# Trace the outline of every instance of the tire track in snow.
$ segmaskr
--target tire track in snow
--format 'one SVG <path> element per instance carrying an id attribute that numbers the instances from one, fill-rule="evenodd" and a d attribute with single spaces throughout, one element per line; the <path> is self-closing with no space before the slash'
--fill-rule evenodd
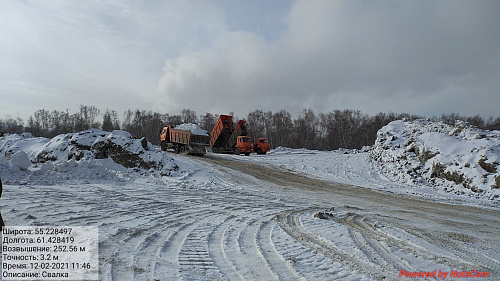
<path id="1" fill-rule="evenodd" d="M 132 267 L 135 269 L 134 274 L 136 280 L 143 280 L 148 279 L 152 280 L 156 279 L 155 274 L 162 271 L 165 267 L 165 263 L 160 256 L 162 250 L 172 237 L 181 230 L 181 228 L 188 226 L 191 223 L 197 222 L 200 213 L 190 214 L 181 213 L 176 216 L 183 217 L 184 222 L 180 222 L 178 218 L 171 218 L 175 215 L 170 214 L 164 218 L 152 222 L 155 227 L 152 227 L 150 232 L 138 244 L 135 248 L 134 252 L 139 253 L 145 253 L 141 255 L 135 255 L 134 258 Z M 164 280 L 162 277 L 160 280 Z"/>
<path id="2" fill-rule="evenodd" d="M 301 209 L 297 210 L 286 211 L 279 214 L 276 217 L 278 224 L 285 232 L 296 240 L 314 250 L 319 252 L 328 257 L 339 262 L 352 269 L 360 272 L 366 275 L 379 279 L 396 278 L 395 272 L 388 271 L 384 268 L 376 264 L 369 263 L 361 259 L 357 256 L 344 251 L 337 247 L 330 241 L 324 239 L 318 235 L 310 232 L 302 226 L 299 217 L 302 213 L 311 211 L 311 209 Z"/>
<path id="3" fill-rule="evenodd" d="M 199 219 L 202 215 L 209 219 L 213 212 L 205 210 L 199 210 L 195 211 L 183 208 L 177 208 L 173 203 L 171 212 L 165 207 L 166 213 L 160 212 L 150 212 L 148 208 L 136 209 L 136 215 L 135 219 L 141 223 L 132 228 L 119 228 L 117 232 L 109 237 L 107 240 L 111 244 L 119 241 L 122 247 L 115 248 L 108 261 L 111 265 L 109 276 L 111 280 L 119 280 L 128 279 L 132 275 L 136 277 L 135 280 L 143 280 L 145 276 L 152 276 L 156 273 L 155 269 L 162 271 L 168 267 L 157 266 L 164 263 L 163 259 L 159 257 L 159 249 L 168 245 L 169 239 L 174 239 L 175 235 L 195 224 L 201 223 Z M 118 221 L 117 224 L 120 225 L 125 221 Z M 100 255 L 106 256 L 106 250 Z M 107 249 L 109 247 L 103 246 L 102 248 Z M 183 233 L 180 237 L 184 237 Z"/>
<path id="4" fill-rule="evenodd" d="M 458 257 L 462 260 L 454 259 L 450 259 L 447 257 L 441 257 L 440 259 L 456 268 L 461 268 L 467 271 L 471 270 L 488 271 L 494 276 L 500 276 L 500 262 L 490 257 L 485 255 L 473 247 L 461 241 L 447 235 L 441 232 L 435 232 L 424 230 L 419 230 L 408 228 L 404 229 L 410 233 L 451 253 L 457 257 Z M 499 250 L 498 245 L 493 246 Z"/>
<path id="5" fill-rule="evenodd" d="M 260 248 L 257 243 L 257 231 L 265 214 L 258 210 L 240 214 L 239 218 L 233 221 L 233 224 L 224 230 L 222 240 L 222 244 L 226 258 L 231 260 L 231 264 L 239 276 L 246 280 L 278 280 L 278 277 L 269 266 L 263 255 L 260 252 Z"/>
<path id="6" fill-rule="evenodd" d="M 266 214 L 259 214 L 255 219 L 251 219 L 246 225 L 245 229 L 240 233 L 239 240 L 239 246 L 241 250 L 247 257 L 248 262 L 247 266 L 250 271 L 254 273 L 251 279 L 259 280 L 263 280 L 264 278 L 268 280 L 279 280 L 279 276 L 275 272 L 269 265 L 262 253 L 262 250 L 257 240 L 258 236 L 258 231 L 261 225 L 266 219 Z"/>
<path id="7" fill-rule="evenodd" d="M 300 240 L 298 240 L 291 236 L 282 228 L 277 223 L 271 233 L 273 244 L 281 257 L 293 271 L 299 275 L 299 278 L 289 280 L 372 280 L 374 279 L 350 269 L 341 263 L 332 258 L 327 256 Z M 312 265 L 313 270 L 310 269 Z"/>
<path id="8" fill-rule="evenodd" d="M 413 215 L 403 214 L 404 220 L 398 221 L 377 214 L 398 214 L 407 202 L 391 205 L 393 197 L 341 186 L 332 197 L 328 197 L 330 185 L 323 187 L 321 182 L 278 171 L 267 173 L 268 168 L 259 168 L 257 176 L 263 179 L 255 181 L 248 176 L 225 172 L 213 173 L 214 183 L 199 181 L 178 182 L 160 179 L 142 180 L 138 182 L 86 185 L 77 188 L 63 185 L 39 188 L 32 193 L 22 194 L 33 188 L 20 187 L 15 195 L 26 200 L 6 200 L 7 218 L 14 221 L 14 215 L 23 214 L 16 220 L 21 225 L 44 223 L 57 225 L 72 224 L 88 225 L 97 223 L 100 227 L 100 278 L 104 280 L 253 280 L 258 279 L 273 280 L 354 280 L 362 278 L 391 279 L 403 268 L 419 270 L 410 266 L 408 261 L 391 255 L 398 251 L 430 261 L 431 266 L 467 267 L 482 264 L 497 277 L 499 270 L 498 260 L 484 256 L 466 241 L 452 241 L 450 246 L 446 240 L 455 237 L 445 236 L 433 241 L 447 232 L 426 230 L 416 222 L 426 222 L 427 218 L 410 219 L 422 213 L 422 206 L 435 205 L 422 202 L 409 202 L 415 206 Z M 310 209 L 303 206 L 317 206 L 322 204 L 351 204 L 365 209 L 319 223 L 307 223 L 312 213 L 321 207 Z M 349 231 L 351 243 L 368 254 L 346 250 L 333 238 L 323 234 L 329 223 L 335 223 Z M 388 228 L 376 226 L 372 221 L 394 226 L 394 231 L 405 230 L 412 238 L 410 243 L 397 235 L 392 235 Z M 286 193 L 284 188 L 277 191 L 272 189 L 278 185 L 289 187 L 309 188 L 309 193 Z M 429 251 L 419 244 L 419 240 L 428 241 Z M 441 212 L 441 204 L 429 213 Z M 493 240 L 497 235 L 493 233 L 484 236 Z M 36 219 L 26 219 L 27 215 L 35 215 Z M 453 207 L 452 211 L 469 209 Z M 464 221 L 475 222 L 465 216 Z M 491 243 L 493 250 L 499 248 Z M 379 209 L 371 205 L 384 206 Z M 318 195 L 316 191 L 325 192 Z"/>
<path id="9" fill-rule="evenodd" d="M 365 222 L 365 217 L 360 216 L 349 212 L 344 218 L 336 219 L 336 221 L 349 227 L 348 231 L 351 238 L 360 249 L 366 254 L 370 261 L 384 268 L 390 269 L 393 272 L 398 272 L 399 270 L 412 271 L 413 269 L 396 257 L 388 252 L 387 246 L 381 244 L 382 241 L 388 240 L 379 233 L 374 233 L 372 226 Z"/>
<path id="10" fill-rule="evenodd" d="M 227 215 L 222 222 L 213 228 L 210 237 L 208 244 L 209 250 L 211 254 L 213 260 L 215 264 L 226 278 L 229 280 L 245 280 L 241 274 L 240 274 L 235 266 L 233 261 L 227 256 L 225 248 L 224 241 L 225 233 L 239 220 L 238 216 L 234 215 Z"/>
<path id="11" fill-rule="evenodd" d="M 180 280 L 180 268 L 179 259 L 178 259 L 182 244 L 188 234 L 194 230 L 196 226 L 195 224 L 190 224 L 182 223 L 179 227 L 172 232 L 160 245 L 159 250 L 156 255 L 156 256 L 153 274 L 155 278 L 154 280 Z"/>
<path id="12" fill-rule="evenodd" d="M 473 270 L 489 271 L 495 274 L 499 273 L 498 269 L 500 264 L 497 260 L 490 258 L 479 252 L 473 247 L 452 237 L 446 235 L 442 232 L 415 228 L 399 222 L 395 218 L 381 217 L 376 218 L 385 223 L 423 240 L 432 245 L 437 246 L 445 252 L 438 253 L 435 251 L 430 251 L 424 247 L 415 244 L 395 237 L 386 233 L 366 222 L 367 218 L 353 213 L 348 213 L 344 219 L 339 220 L 339 222 L 348 224 L 359 231 L 365 232 L 367 236 L 374 237 L 376 241 L 383 242 L 397 247 L 415 255 L 430 260 L 434 260 L 447 266 L 452 269 Z"/>
<path id="13" fill-rule="evenodd" d="M 181 272 L 181 276 L 188 280 L 199 278 L 206 279 L 219 279 L 223 277 L 221 273 L 213 261 L 209 251 L 208 243 L 209 235 L 212 231 L 213 227 L 210 221 L 203 218 L 202 222 L 198 222 L 196 226 L 186 237 L 182 246 L 181 247 L 178 258 Z M 218 217 L 217 214 L 214 218 Z"/>
<path id="14" fill-rule="evenodd" d="M 147 218 L 150 214 L 143 209 L 140 215 L 142 220 L 151 229 L 130 233 L 120 232 L 121 236 L 111 236 L 113 240 L 124 241 L 123 244 L 138 245 L 130 253 L 142 253 L 134 256 L 133 260 L 127 259 L 127 251 L 119 249 L 112 258 L 112 272 L 109 279 L 118 280 L 129 277 L 132 273 L 135 280 L 143 280 L 145 276 L 154 280 L 201 279 L 206 280 L 219 279 L 224 280 L 229 276 L 242 276 L 243 280 L 262 279 L 269 279 L 271 271 L 262 273 L 262 268 L 255 268 L 245 271 L 249 263 L 254 262 L 262 264 L 267 264 L 262 255 L 257 260 L 256 255 L 249 254 L 249 244 L 257 252 L 256 232 L 262 222 L 261 217 L 269 213 L 274 214 L 273 206 L 264 209 L 264 203 L 255 204 L 259 197 L 252 193 L 238 192 L 231 192 L 233 198 L 221 197 L 216 194 L 183 199 L 184 205 L 172 206 L 173 209 L 181 210 L 164 215 L 161 220 L 157 217 Z M 239 254 L 230 256 L 225 249 L 224 243 L 230 243 L 231 238 L 238 244 Z M 156 253 L 153 258 L 156 262 L 153 267 L 147 265 L 148 258 L 144 259 L 150 252 L 155 252 L 156 247 Z M 216 244 L 226 257 L 213 250 Z M 214 239 L 213 234 L 223 235 Z M 153 225 L 162 225 L 161 229 Z M 239 268 L 233 266 L 239 263 Z M 172 228 L 173 223 L 178 226 Z M 227 266 L 220 266 L 223 262 Z M 169 231 L 169 234 L 161 233 Z M 160 243 L 159 247 L 154 245 Z"/>
<path id="15" fill-rule="evenodd" d="M 375 224 L 367 223 L 368 217 L 351 212 L 347 212 L 343 217 L 335 220 L 349 227 L 363 238 L 367 245 L 364 249 L 372 253 L 374 262 L 380 261 L 379 257 L 387 264 L 383 266 L 392 267 L 396 271 L 402 270 L 411 271 L 417 271 L 420 270 L 409 266 L 409 262 L 405 262 L 389 252 L 387 246 L 395 247 L 403 250 L 411 255 L 431 261 L 436 261 L 452 268 L 467 268 L 471 266 L 451 255 L 445 255 L 430 251 L 423 247 L 408 241 L 397 238 L 386 233 L 375 227 Z M 403 224 L 397 224 L 393 227 L 400 228 L 404 228 Z M 385 221 L 385 217 L 377 217 L 378 220 Z M 368 239 L 363 237 L 371 237 Z M 389 220 L 393 222 L 396 220 Z"/>
<path id="16" fill-rule="evenodd" d="M 494 233 L 487 225 L 482 223 L 478 226 L 464 221 L 460 218 L 446 217 L 448 218 L 439 218 L 423 214 L 428 219 L 434 221 L 440 225 L 444 226 L 444 230 L 440 231 L 435 231 L 424 229 L 419 229 L 408 227 L 403 227 L 406 231 L 430 243 L 435 244 L 444 249 L 465 260 L 471 261 L 477 264 L 476 269 L 479 265 L 483 270 L 489 270 L 500 276 L 500 261 L 491 257 L 500 252 L 500 247 Z M 478 230 L 472 235 L 464 234 L 465 230 L 474 228 Z M 473 244 L 478 240 L 482 241 L 480 245 Z"/>
<path id="17" fill-rule="evenodd" d="M 163 280 L 178 280 L 182 275 L 184 271 L 188 271 L 192 268 L 205 269 L 212 269 L 213 272 L 215 268 L 209 256 L 208 247 L 204 241 L 200 244 L 200 238 L 203 234 L 211 231 L 211 228 L 206 231 L 206 224 L 210 225 L 212 220 L 216 220 L 221 215 L 217 212 L 203 209 L 199 210 L 191 210 L 187 209 L 188 213 L 179 215 L 172 219 L 173 225 L 176 225 L 169 235 L 159 244 L 155 250 L 155 254 L 154 279 Z"/>
<path id="18" fill-rule="evenodd" d="M 358 254 L 354 251 L 351 253 L 336 246 L 333 242 L 319 234 L 305 227 L 301 221 L 301 216 L 306 215 L 312 216 L 311 213 L 313 209 L 296 209 L 282 212 L 275 217 L 278 224 L 287 234 L 304 245 L 334 260 L 339 262 L 352 269 L 377 279 L 397 279 L 397 275 L 400 270 L 413 271 L 419 270 L 410 266 L 409 262 L 391 253 L 390 247 L 395 247 L 403 250 L 417 257 L 423 258 L 430 261 L 437 261 L 452 268 L 460 268 L 464 270 L 483 270 L 481 266 L 473 266 L 458 259 L 451 256 L 445 256 L 430 252 L 421 247 L 406 241 L 395 238 L 377 229 L 371 224 L 366 222 L 366 217 L 350 212 L 340 217 L 332 217 L 330 220 L 334 223 L 339 223 L 347 227 L 347 231 L 356 248 L 360 249 L 365 257 Z M 433 280 L 425 278 L 421 280 Z"/>
<path id="19" fill-rule="evenodd" d="M 274 273 L 278 276 L 280 280 L 306 280 L 303 276 L 296 272 L 296 270 L 289 264 L 286 261 L 278 252 L 272 239 L 272 234 L 277 224 L 271 219 L 273 218 L 268 218 L 261 223 L 257 232 L 257 240 L 259 241 L 260 245 L 259 245 L 261 253 L 263 257 L 272 269 Z"/>

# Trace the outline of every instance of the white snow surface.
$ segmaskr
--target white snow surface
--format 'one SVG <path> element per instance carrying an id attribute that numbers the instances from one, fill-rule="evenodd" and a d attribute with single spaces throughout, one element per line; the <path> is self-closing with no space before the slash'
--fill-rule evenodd
<path id="1" fill-rule="evenodd" d="M 500 203 L 500 187 L 495 187 L 495 179 L 500 177 L 500 132 L 481 130 L 459 121 L 455 127 L 438 122 L 419 120 L 408 122 L 400 120 L 392 122 L 379 130 L 375 145 L 358 150 L 341 149 L 334 151 L 322 151 L 279 147 L 263 155 L 252 154 L 249 158 L 226 154 L 221 157 L 279 167 L 296 172 L 300 172 L 323 180 L 348 184 L 369 188 L 448 202 L 498 207 Z M 446 167 L 445 172 L 458 171 L 466 180 L 465 184 L 470 183 L 468 187 L 449 180 L 432 176 L 432 166 L 438 163 Z M 438 153 L 422 164 L 415 152 L 417 150 Z M 480 159 L 496 167 L 496 173 L 486 172 L 479 164 Z"/>
<path id="2" fill-rule="evenodd" d="M 101 280 L 378 280 L 334 260 L 323 252 L 306 247 L 281 227 L 284 220 L 298 221 L 297 228 L 323 241 L 330 242 L 362 263 L 371 264 L 370 258 L 353 242 L 351 230 L 339 221 L 348 220 L 353 214 L 349 209 L 332 211 L 332 219 L 323 220 L 312 217 L 322 206 L 314 193 L 301 193 L 266 184 L 248 176 L 221 170 L 196 158 L 166 153 L 143 140 L 132 139 L 128 132 L 88 130 L 82 132 L 60 135 L 50 139 L 33 137 L 28 134 L 3 136 L 0 140 L 0 174 L 4 187 L 1 203 L 2 216 L 8 225 L 99 225 L 99 266 Z M 383 128 L 374 147 L 361 150 L 320 151 L 279 147 L 264 155 L 253 154 L 249 156 L 218 155 L 225 158 L 281 168 L 324 180 L 354 185 L 452 203 L 462 203 L 498 209 L 498 189 L 491 189 L 493 173 L 487 175 L 477 167 L 479 159 L 485 158 L 486 163 L 498 162 L 498 132 L 477 131 L 468 127 L 458 132 L 441 124 L 396 121 Z M 413 252 L 379 243 L 387 258 L 395 262 L 406 261 L 415 270 L 453 269 L 437 262 L 438 257 L 450 255 L 405 230 L 376 222 L 386 241 L 397 241 L 411 249 L 427 249 Z M 446 164 L 457 162 L 466 176 L 481 189 L 480 193 L 456 184 L 443 183 L 428 177 L 431 160 Z M 418 164 L 414 158 L 408 163 L 389 160 L 406 154 L 409 159 L 411 154 L 405 145 L 413 136 L 415 145 L 439 153 L 419 166 L 423 173 L 408 176 L 406 168 Z M 100 156 L 102 144 L 118 146 L 146 164 L 127 168 L 109 156 Z M 483 253 L 498 263 L 498 251 Z M 400 266 L 392 269 L 396 277 Z M 445 165 L 451 172 L 455 165 Z"/>
<path id="3" fill-rule="evenodd" d="M 60 180 L 68 180 L 76 182 L 85 182 L 105 180 L 121 180 L 125 178 L 134 178 L 142 174 L 163 175 L 176 176 L 180 174 L 173 158 L 163 152 L 145 140 L 133 139 L 128 132 L 116 130 L 112 132 L 107 132 L 96 129 L 92 129 L 76 133 L 61 134 L 51 139 L 47 138 L 36 138 L 29 134 L 18 135 L 13 134 L 0 138 L 0 167 L 3 183 L 30 184 L 41 182 L 56 182 Z M 122 155 L 104 156 L 98 154 L 108 149 L 102 148 L 102 144 L 119 148 Z"/>
<path id="4" fill-rule="evenodd" d="M 418 120 L 407 122 L 399 120 L 391 123 L 379 130 L 376 142 L 369 154 L 381 173 L 393 181 L 418 188 L 422 186 L 432 186 L 450 193 L 483 199 L 500 200 L 500 131 L 489 131 L 476 128 L 462 121 L 457 121 L 454 127 L 440 122 L 433 122 L 426 120 Z"/>
<path id="5" fill-rule="evenodd" d="M 185 123 L 175 126 L 176 129 L 180 129 L 190 131 L 192 134 L 197 135 L 209 136 L 206 130 L 201 129 L 197 124 L 189 123 Z"/>

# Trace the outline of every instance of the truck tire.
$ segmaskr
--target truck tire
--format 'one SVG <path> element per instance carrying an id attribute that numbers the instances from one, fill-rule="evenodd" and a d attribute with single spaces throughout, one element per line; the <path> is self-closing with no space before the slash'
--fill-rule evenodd
<path id="1" fill-rule="evenodd" d="M 234 153 L 234 154 L 239 155 L 240 155 L 240 151 L 239 148 L 235 148 Z"/>
<path id="2" fill-rule="evenodd" d="M 167 149 L 167 145 L 165 141 L 162 141 L 161 145 L 161 149 L 162 151 L 166 151 Z"/>
<path id="3" fill-rule="evenodd" d="M 260 155 L 261 153 L 262 155 L 262 149 L 261 148 L 257 148 L 256 151 L 256 153 Z"/>
<path id="4" fill-rule="evenodd" d="M 185 145 L 181 145 L 179 151 L 181 154 L 186 154 L 186 146 Z"/>
<path id="5" fill-rule="evenodd" d="M 250 154 L 249 152 L 244 154 L 247 156 L 251 155 Z"/>

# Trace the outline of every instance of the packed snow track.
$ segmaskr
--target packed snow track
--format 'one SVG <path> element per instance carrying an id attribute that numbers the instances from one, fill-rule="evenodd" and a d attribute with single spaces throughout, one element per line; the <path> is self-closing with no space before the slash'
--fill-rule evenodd
<path id="1" fill-rule="evenodd" d="M 16 225 L 99 225 L 99 263 L 101 280 L 400 280 L 400 272 L 441 272 L 462 271 L 488 272 L 491 280 L 500 279 L 500 217 L 496 209 L 459 205 L 450 205 L 309 178 L 298 173 L 208 154 L 202 158 L 175 156 L 191 166 L 191 171 L 181 178 L 156 177 L 141 177 L 133 180 L 72 184 L 51 182 L 46 185 L 5 185 L 2 200 L 2 213 L 7 224 Z M 443 279 L 438 277 L 418 280 Z"/>

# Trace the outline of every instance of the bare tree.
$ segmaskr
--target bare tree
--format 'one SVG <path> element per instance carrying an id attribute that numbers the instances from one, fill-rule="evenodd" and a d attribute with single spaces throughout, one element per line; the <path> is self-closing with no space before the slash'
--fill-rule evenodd
<path id="1" fill-rule="evenodd" d="M 120 128 L 118 117 L 118 115 L 116 111 L 108 109 L 106 109 L 106 111 L 103 116 L 102 129 L 102 130 L 107 131 L 119 130 Z"/>
<path id="2" fill-rule="evenodd" d="M 255 139 L 255 138 L 260 137 L 268 137 L 267 134 L 266 130 L 267 126 L 265 125 L 269 122 L 266 122 L 266 117 L 265 113 L 261 110 L 255 110 L 255 111 L 248 113 L 246 121 L 247 121 L 246 125 L 247 131 L 249 136 Z"/>
<path id="3" fill-rule="evenodd" d="M 485 129 L 492 130 L 500 130 L 500 116 L 495 119 L 494 118 L 490 116 L 486 122 L 485 127 Z"/>
<path id="4" fill-rule="evenodd" d="M 132 125 L 132 119 L 134 114 L 132 110 L 130 109 L 129 109 L 124 112 L 123 117 L 124 118 L 121 127 L 126 131 L 130 131 Z"/>
<path id="5" fill-rule="evenodd" d="M 183 109 L 181 112 L 181 118 L 183 123 L 189 123 L 198 124 L 198 119 L 195 111 L 194 111 L 187 109 Z"/>
<path id="6" fill-rule="evenodd" d="M 292 136 L 294 131 L 292 119 L 290 113 L 284 110 L 280 110 L 279 112 L 272 114 L 271 121 L 271 127 L 267 136 L 270 142 L 272 147 L 283 146 L 288 147 L 292 146 Z M 266 137 L 265 135 L 260 137 Z"/>
<path id="7" fill-rule="evenodd" d="M 209 133 L 211 132 L 215 125 L 217 121 L 218 117 L 218 115 L 215 115 L 207 112 L 205 115 L 201 115 L 200 118 L 200 128 L 204 129 L 205 130 Z"/>
<path id="8" fill-rule="evenodd" d="M 294 122 L 294 140 L 293 147 L 298 148 L 306 148 L 313 149 L 317 148 L 318 134 L 318 120 L 313 110 L 309 108 L 310 109 L 304 109 L 297 119 Z"/>
<path id="9" fill-rule="evenodd" d="M 100 126 L 99 122 L 95 121 L 100 112 L 100 110 L 94 106 L 92 106 L 80 105 L 80 115 L 82 123 L 84 130 L 87 129 L 94 127 L 100 127 Z"/>
<path id="10" fill-rule="evenodd" d="M 24 132 L 24 122 L 21 117 L 20 119 L 19 117 L 15 119 L 9 116 L 6 120 L 4 120 L 0 119 L 0 131 L 3 133 L 20 134 Z"/>
<path id="11" fill-rule="evenodd" d="M 254 138 L 267 137 L 273 147 L 282 146 L 297 148 L 304 148 L 326 150 L 342 148 L 360 148 L 366 145 L 373 145 L 378 130 L 392 121 L 404 118 L 408 120 L 412 120 L 422 117 L 414 115 L 390 113 L 380 113 L 374 116 L 363 115 L 359 110 L 336 110 L 318 115 L 311 109 L 303 109 L 299 116 L 294 120 L 286 110 L 281 110 L 275 113 L 270 111 L 256 110 L 248 113 L 246 121 L 248 135 Z M 159 130 L 166 125 L 174 126 L 183 123 L 199 123 L 201 128 L 210 132 L 215 124 L 218 116 L 208 112 L 204 115 L 197 117 L 195 111 L 183 109 L 180 115 L 161 114 L 156 112 L 130 109 L 124 112 L 121 127 L 117 114 L 114 110 L 106 109 L 103 115 L 102 127 L 96 119 L 101 111 L 93 106 L 81 105 L 78 113 L 70 114 L 69 110 L 63 111 L 40 109 L 28 118 L 26 130 L 36 136 L 52 137 L 58 134 L 81 131 L 87 129 L 101 127 L 105 132 L 120 128 L 131 133 L 135 137 L 146 137 L 153 145 L 158 143 Z M 456 120 L 464 120 L 475 126 L 492 130 L 500 130 L 500 117 L 495 118 L 491 117 L 485 121 L 480 115 L 465 117 L 455 113 L 443 114 L 440 118 L 434 117 L 433 120 L 438 120 L 454 126 Z M 23 131 L 23 120 L 0 120 L 2 130 L 19 132 Z M 237 117 L 231 112 L 235 122 Z"/>

